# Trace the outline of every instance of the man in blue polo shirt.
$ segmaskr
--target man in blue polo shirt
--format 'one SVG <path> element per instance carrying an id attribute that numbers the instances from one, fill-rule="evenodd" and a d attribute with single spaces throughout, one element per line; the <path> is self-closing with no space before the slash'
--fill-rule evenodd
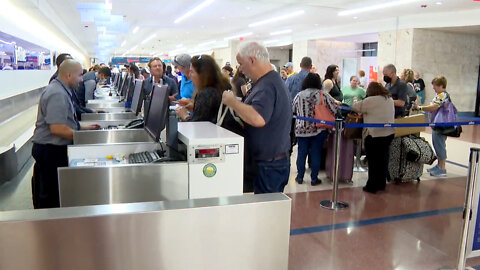
<path id="1" fill-rule="evenodd" d="M 258 173 L 254 183 L 254 190 L 255 194 L 264 193 L 283 192 L 285 186 L 288 182 L 290 167 L 289 151 L 290 147 L 290 133 L 292 114 L 292 108 L 286 87 L 278 72 L 272 70 L 267 49 L 263 46 L 256 42 L 248 42 L 240 45 L 236 58 L 242 72 L 253 81 L 254 85 L 244 103 L 239 102 L 231 91 L 224 92 L 222 101 L 236 112 L 246 124 L 246 138 L 245 143 L 252 154 L 258 168 Z"/>
<path id="2" fill-rule="evenodd" d="M 187 54 L 182 54 L 175 56 L 172 62 L 173 65 L 181 72 L 182 76 L 182 78 L 180 88 L 180 95 L 179 99 L 192 99 L 195 88 L 194 88 L 192 80 L 190 78 L 190 68 L 191 56 Z"/>

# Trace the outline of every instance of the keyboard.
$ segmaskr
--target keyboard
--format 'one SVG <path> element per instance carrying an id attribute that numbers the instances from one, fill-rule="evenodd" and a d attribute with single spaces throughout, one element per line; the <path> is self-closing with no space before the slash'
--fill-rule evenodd
<path id="1" fill-rule="evenodd" d="M 156 151 L 148 151 L 136 153 L 133 153 L 129 155 L 128 160 L 129 164 L 149 163 L 151 163 L 160 160 L 163 156 L 163 155 L 162 151 L 158 150 Z"/>

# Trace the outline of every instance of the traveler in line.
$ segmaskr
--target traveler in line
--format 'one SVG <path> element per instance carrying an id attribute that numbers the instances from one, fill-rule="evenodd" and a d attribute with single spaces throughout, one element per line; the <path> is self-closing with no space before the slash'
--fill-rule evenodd
<path id="1" fill-rule="evenodd" d="M 442 135 L 439 131 L 432 128 L 432 140 L 436 155 L 438 159 L 437 161 L 437 165 L 431 168 L 427 169 L 431 176 L 443 177 L 446 176 L 446 161 L 447 157 L 446 146 L 447 135 Z M 446 92 L 447 80 L 443 75 L 439 77 L 435 77 L 432 81 L 432 85 L 436 95 L 433 99 L 430 105 L 425 106 L 421 106 L 415 105 L 415 107 L 422 111 L 433 112 L 438 110 L 448 102 L 451 102 L 450 95 Z"/>
<path id="2" fill-rule="evenodd" d="M 189 114 L 187 109 L 181 105 L 176 111 L 178 116 L 184 121 L 209 121 L 213 123 L 217 123 L 217 116 L 222 100 L 222 93 L 226 90 L 231 89 L 231 86 L 228 80 L 221 72 L 219 67 L 211 56 L 207 55 L 200 55 L 192 57 L 190 72 L 193 85 L 196 89 L 193 95 L 193 110 L 192 114 Z"/>
<path id="3" fill-rule="evenodd" d="M 284 188 L 288 181 L 290 169 L 290 161 L 289 157 L 290 141 L 289 135 L 292 116 L 292 108 L 285 84 L 282 80 L 279 73 L 272 70 L 267 49 L 262 45 L 256 42 L 245 42 L 240 45 L 239 51 L 236 57 L 239 64 L 239 69 L 254 82 L 250 93 L 243 103 L 237 99 L 231 90 L 223 93 L 223 103 L 234 110 L 246 125 L 246 143 L 256 162 L 258 169 L 258 174 L 254 182 L 254 193 L 260 193 L 283 192 Z"/>
<path id="4" fill-rule="evenodd" d="M 408 101 L 408 91 L 406 83 L 400 80 L 396 73 L 397 73 L 396 67 L 392 63 L 383 68 L 383 73 L 384 77 L 383 79 L 386 84 L 385 86 L 390 93 L 394 101 L 395 107 L 395 118 L 404 117 L 406 114 L 406 108 Z"/>
<path id="5" fill-rule="evenodd" d="M 394 136 L 394 128 L 367 128 L 367 135 L 365 139 L 365 148 L 368 161 L 368 179 L 366 185 L 363 190 L 370 193 L 375 193 L 379 191 L 385 190 L 388 172 L 389 152 L 389 148 Z M 352 109 L 355 111 L 363 114 L 364 123 L 394 123 L 394 101 L 391 97 L 387 89 L 377 82 L 371 82 L 368 86 L 366 93 L 366 98 L 353 104 Z"/>
<path id="6" fill-rule="evenodd" d="M 324 81 L 331 81 L 333 86 L 329 92 L 330 95 L 335 99 L 339 101 L 343 101 L 343 95 L 338 84 L 338 76 L 340 71 L 338 66 L 336 65 L 331 65 L 329 66 L 328 66 L 325 74 Z"/>

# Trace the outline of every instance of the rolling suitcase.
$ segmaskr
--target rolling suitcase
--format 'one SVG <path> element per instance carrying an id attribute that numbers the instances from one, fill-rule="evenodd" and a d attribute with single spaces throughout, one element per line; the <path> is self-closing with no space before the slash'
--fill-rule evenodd
<path id="1" fill-rule="evenodd" d="M 395 138 L 392 142 L 390 146 L 390 155 L 388 169 L 388 177 L 390 181 L 394 181 L 397 183 L 403 183 L 410 182 L 415 180 L 420 181 L 420 178 L 423 172 L 424 163 L 417 161 L 412 161 L 412 158 L 407 158 L 410 149 L 407 149 L 407 145 L 411 145 L 412 144 L 406 143 L 408 136 L 404 137 Z"/>
<path id="2" fill-rule="evenodd" d="M 340 154 L 339 165 L 339 173 L 338 180 L 344 182 L 351 183 L 352 181 L 354 162 L 354 141 L 347 139 L 342 135 Z M 334 169 L 335 136 L 333 132 L 329 134 L 327 141 L 327 152 L 325 162 L 326 160 L 326 168 L 325 168 L 327 179 L 333 182 L 333 178 L 335 167 Z"/>

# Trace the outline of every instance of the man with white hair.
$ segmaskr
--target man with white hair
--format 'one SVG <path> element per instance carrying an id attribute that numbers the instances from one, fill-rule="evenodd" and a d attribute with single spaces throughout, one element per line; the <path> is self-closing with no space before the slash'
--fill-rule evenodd
<path id="1" fill-rule="evenodd" d="M 239 51 L 236 57 L 240 70 L 253 81 L 253 88 L 244 103 L 237 100 L 231 90 L 223 93 L 223 103 L 233 109 L 246 124 L 246 145 L 252 154 L 257 166 L 257 175 L 254 181 L 254 190 L 256 194 L 262 193 L 283 192 L 284 188 L 288 181 L 290 169 L 290 161 L 289 157 L 290 143 L 289 135 L 291 126 L 292 110 L 285 84 L 278 73 L 272 70 L 267 49 L 263 46 L 256 42 L 248 42 L 240 45 Z"/>

